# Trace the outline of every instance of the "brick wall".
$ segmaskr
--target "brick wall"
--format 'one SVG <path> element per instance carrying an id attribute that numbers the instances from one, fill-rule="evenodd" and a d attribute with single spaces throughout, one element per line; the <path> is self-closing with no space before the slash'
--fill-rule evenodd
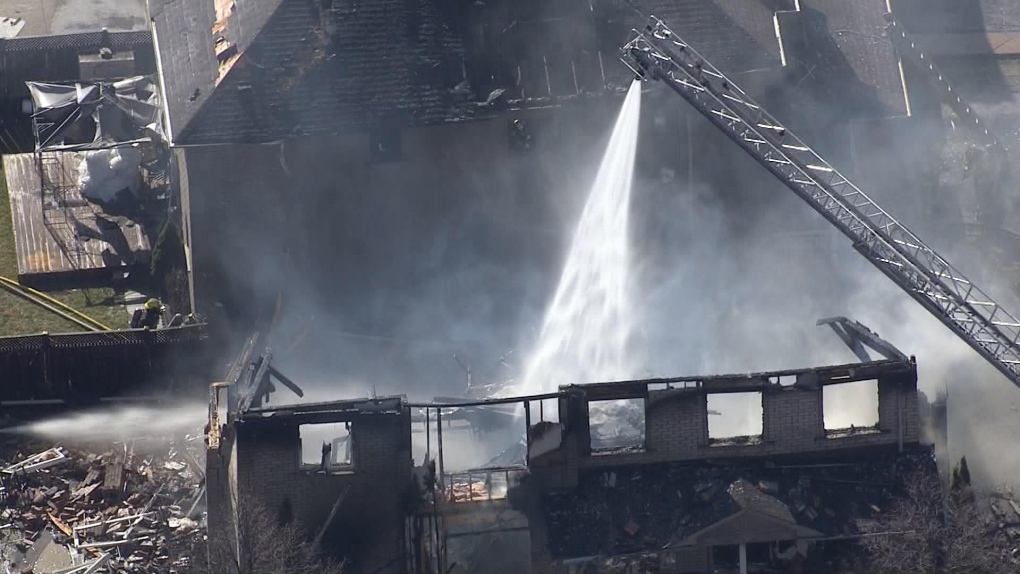
<path id="1" fill-rule="evenodd" d="M 212 465 L 209 494 L 210 508 L 224 509 L 229 490 L 223 487 L 223 477 L 229 469 L 236 469 L 238 493 L 246 493 L 261 504 L 272 517 L 277 517 L 285 506 L 289 506 L 295 521 L 310 535 L 318 533 L 341 494 L 344 498 L 324 538 L 324 546 L 349 557 L 355 571 L 399 572 L 404 570 L 404 514 L 401 501 L 411 476 L 410 414 L 406 411 L 399 415 L 362 415 L 351 422 L 352 470 L 325 474 L 301 465 L 300 426 L 283 423 L 237 425 L 236 453 L 233 457 L 210 454 L 207 459 Z M 215 537 L 216 530 L 210 528 L 210 537 Z"/>
<path id="2" fill-rule="evenodd" d="M 765 446 L 776 451 L 789 451 L 812 450 L 816 448 L 818 439 L 824 436 L 821 387 L 811 388 L 787 387 L 763 393 L 763 406 L 764 422 L 763 427 Z"/>
<path id="3" fill-rule="evenodd" d="M 688 458 L 696 455 L 701 447 L 707 445 L 708 433 L 706 398 L 705 393 L 695 390 L 665 390 L 650 392 L 646 414 L 646 447 L 648 451 Z"/>
<path id="4" fill-rule="evenodd" d="M 799 376 L 794 384 L 768 386 L 762 391 L 763 411 L 763 437 L 758 444 L 709 444 L 707 410 L 707 392 L 704 388 L 649 391 L 646 414 L 646 441 L 644 451 L 613 454 L 588 454 L 579 447 L 576 457 L 570 457 L 569 446 L 588 444 L 588 436 L 568 436 L 587 432 L 587 428 L 579 424 L 567 430 L 563 443 L 566 451 L 550 457 L 542 469 L 545 476 L 557 476 L 557 484 L 569 484 L 578 468 L 586 468 L 712 458 L 733 458 L 799 454 L 875 446 L 919 443 L 920 437 L 916 373 L 895 373 L 878 379 L 879 431 L 858 429 L 853 433 L 826 433 L 823 420 L 822 387 L 814 373 L 807 372 Z M 579 419 L 586 409 L 575 405 L 574 420 Z"/>
<path id="5" fill-rule="evenodd" d="M 583 396 L 561 404 L 560 420 L 572 421 L 565 429 L 561 448 L 529 463 L 531 474 L 530 488 L 534 494 L 577 485 L 579 476 L 587 469 L 607 469 L 642 464 L 727 458 L 758 458 L 771 456 L 820 454 L 843 450 L 917 444 L 920 440 L 916 370 L 909 369 L 878 377 L 879 429 L 861 432 L 827 435 L 824 427 L 821 380 L 815 372 L 802 373 L 785 385 L 771 384 L 762 388 L 763 435 L 759 444 L 709 444 L 706 388 L 677 389 L 648 391 L 646 414 L 646 439 L 644 452 L 589 453 L 582 446 L 589 444 L 586 401 Z M 544 518 L 539 512 L 533 511 L 528 513 L 531 532 L 532 572 L 566 572 L 567 568 L 554 563 L 547 546 Z M 579 394 L 584 392 L 584 387 L 578 387 Z"/>
<path id="6" fill-rule="evenodd" d="M 221 435 L 220 448 L 215 450 L 209 449 L 206 453 L 206 473 L 208 532 L 210 549 L 229 548 L 235 545 L 236 541 L 233 535 L 232 508 L 234 478 L 232 474 L 233 467 L 234 435 L 229 430 Z M 215 553 L 210 550 L 211 558 Z"/>

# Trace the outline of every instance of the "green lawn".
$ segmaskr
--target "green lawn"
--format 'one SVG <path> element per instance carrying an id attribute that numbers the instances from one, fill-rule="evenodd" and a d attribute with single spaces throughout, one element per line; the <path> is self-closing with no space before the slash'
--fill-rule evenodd
<path id="1" fill-rule="evenodd" d="M 11 294 L 4 290 L 0 290 L 0 336 L 7 336 L 38 333 L 44 331 L 53 333 L 82 331 L 82 328 L 42 308 Z M 125 309 L 113 302 L 114 292 L 112 288 L 92 288 L 85 290 L 79 289 L 45 292 L 50 296 L 72 307 L 113 329 L 128 327 L 128 317 Z M 13 280 L 17 280 L 17 263 L 10 207 L 5 178 L 0 169 L 0 275 Z"/>

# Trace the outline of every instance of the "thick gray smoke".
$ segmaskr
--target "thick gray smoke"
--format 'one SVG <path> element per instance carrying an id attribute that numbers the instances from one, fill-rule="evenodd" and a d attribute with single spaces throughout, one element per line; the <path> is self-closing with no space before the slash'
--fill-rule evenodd
<path id="1" fill-rule="evenodd" d="M 463 393 L 468 379 L 452 354 L 471 366 L 475 381 L 521 375 L 521 361 L 531 351 L 570 247 L 570 240 L 622 97 L 509 115 L 523 119 L 534 137 L 530 150 L 515 151 L 508 142 L 506 117 L 447 127 L 404 129 L 400 162 L 370 162 L 368 138 L 296 141 L 244 149 L 245 155 L 188 153 L 189 168 L 195 173 L 192 198 L 194 236 L 200 298 L 222 302 L 231 326 L 258 320 L 268 330 L 280 300 L 272 344 L 278 366 L 307 389 L 309 401 L 400 392 L 419 399 Z M 986 401 L 967 400 L 970 386 L 1015 391 L 952 334 L 866 262 L 828 224 L 671 92 L 646 95 L 632 195 L 631 244 L 639 342 L 644 346 L 642 376 L 753 371 L 855 361 L 853 354 L 816 319 L 840 314 L 861 321 L 919 360 L 922 388 L 931 397 L 944 387 L 967 389 L 952 395 L 972 410 Z M 819 69 L 810 80 L 789 81 L 777 72 L 751 93 L 825 155 L 835 165 L 992 294 L 1009 302 L 1010 281 L 988 254 L 967 249 L 958 216 L 967 182 L 940 172 L 940 122 L 886 120 L 867 91 L 850 82 L 812 94 L 811 82 L 825 82 Z M 874 393 L 867 389 L 844 396 L 840 422 L 867 420 L 874 408 Z M 746 404 L 720 407 L 734 434 L 745 432 Z M 508 369 L 496 362 L 511 351 Z"/>

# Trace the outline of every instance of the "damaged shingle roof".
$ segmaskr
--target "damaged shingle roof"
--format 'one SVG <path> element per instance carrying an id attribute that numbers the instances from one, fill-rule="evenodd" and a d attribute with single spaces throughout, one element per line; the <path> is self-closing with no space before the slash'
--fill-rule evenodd
<path id="1" fill-rule="evenodd" d="M 214 0 L 151 0 L 159 41 L 176 144 L 266 141 L 296 135 L 341 133 L 386 118 L 404 119 L 411 123 L 470 118 L 475 104 L 455 101 L 449 93 L 447 77 L 460 74 L 464 43 L 444 16 L 442 0 L 375 0 L 371 2 L 322 2 L 318 0 L 236 0 L 226 23 L 225 40 L 235 45 L 240 56 L 216 86 L 217 64 L 212 29 L 215 18 Z"/>
<path id="2" fill-rule="evenodd" d="M 580 97 L 630 82 L 625 67 L 616 61 L 616 52 L 631 26 L 641 25 L 645 14 L 658 15 L 724 72 L 735 73 L 780 67 L 780 56 L 773 15 L 797 8 L 792 0 L 631 0 L 629 9 L 619 12 L 581 0 L 564 0 L 557 2 L 491 0 L 485 4 L 440 0 L 149 0 L 168 103 L 172 140 L 178 144 L 266 142 L 294 136 L 335 134 L 363 130 L 384 121 L 408 125 L 460 121 L 490 114 L 491 109 L 477 105 L 493 89 L 507 89 L 506 97 Z M 800 3 L 827 15 L 829 32 L 848 63 L 843 67 L 873 89 L 892 107 L 903 106 L 893 49 L 874 38 L 882 36 L 884 0 L 804 0 Z M 552 9 L 553 3 L 567 15 L 533 17 L 529 11 Z M 466 68 L 480 85 L 463 89 Z M 228 44 L 237 56 L 222 51 Z"/>
<path id="3" fill-rule="evenodd" d="M 655 16 L 665 21 L 668 26 L 725 73 L 736 73 L 780 65 L 779 45 L 775 35 L 773 16 L 776 10 L 793 9 L 793 3 L 782 0 L 749 2 L 744 0 L 634 0 L 633 5 L 641 12 Z"/>
<path id="4" fill-rule="evenodd" d="M 217 67 L 211 30 L 215 19 L 215 13 L 212 1 L 196 0 L 148 0 L 149 11 L 154 25 L 154 40 L 170 117 L 170 128 L 174 131 L 188 124 L 198 110 L 211 95 L 215 80 Z"/>
<path id="5" fill-rule="evenodd" d="M 885 35 L 887 6 L 885 0 L 802 0 L 801 6 L 806 15 L 813 48 L 822 55 L 824 67 L 820 66 L 820 73 L 856 78 L 865 89 L 872 92 L 881 107 L 887 112 L 902 114 L 907 112 L 895 49 Z M 838 80 L 832 85 L 838 85 L 840 90 L 846 90 L 847 84 Z M 857 98 L 868 96 L 873 94 L 857 94 Z M 842 94 L 845 98 L 851 94 Z"/>
<path id="6" fill-rule="evenodd" d="M 175 144 L 270 141 L 287 136 L 338 133 L 362 129 L 383 119 L 415 124 L 463 120 L 477 116 L 481 107 L 451 89 L 462 81 L 465 60 L 464 21 L 467 11 L 462 5 L 439 0 L 373 0 L 365 2 L 306 0 L 149 0 L 157 32 Z M 790 8 L 791 0 L 746 3 L 741 0 L 641 0 L 640 11 L 665 17 L 723 69 L 736 72 L 778 65 L 779 60 L 772 22 L 772 10 Z M 542 70 L 527 69 L 537 61 L 554 63 L 562 46 L 544 33 L 530 38 L 515 38 L 497 49 L 510 51 L 483 55 L 487 58 L 504 58 L 511 52 L 523 60 L 517 71 L 529 75 L 516 81 L 523 86 Z M 218 85 L 213 28 L 218 4 L 235 6 L 226 19 L 226 40 L 236 45 L 240 56 Z M 612 38 L 603 49 L 601 64 L 605 81 L 626 70 L 615 62 L 616 34 L 622 41 L 627 29 L 638 21 L 620 21 L 599 29 Z M 577 66 L 592 58 L 596 40 L 578 29 L 573 32 L 593 45 L 569 47 Z M 555 27 L 555 18 L 546 23 L 553 36 L 567 34 L 572 28 Z M 593 28 L 588 17 L 578 17 L 577 26 Z M 512 14 L 526 9 L 507 2 Z M 582 93 L 603 87 L 578 85 Z M 577 70 L 573 83 L 586 83 Z M 516 16 L 505 25 L 512 32 Z M 501 86 L 514 93 L 514 85 Z"/>

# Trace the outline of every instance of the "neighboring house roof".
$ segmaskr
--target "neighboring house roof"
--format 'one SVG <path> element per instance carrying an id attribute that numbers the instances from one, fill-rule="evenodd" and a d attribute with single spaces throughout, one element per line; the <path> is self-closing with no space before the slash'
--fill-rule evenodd
<path id="1" fill-rule="evenodd" d="M 154 21 L 173 141 L 177 144 L 261 142 L 296 136 L 360 131 L 387 120 L 405 125 L 458 121 L 491 115 L 493 108 L 481 104 L 493 90 L 505 90 L 504 101 L 517 105 L 595 95 L 629 83 L 627 70 L 615 60 L 629 27 L 642 26 L 645 15 L 656 14 L 724 72 L 735 73 L 780 67 L 780 51 L 773 18 L 776 11 L 795 10 L 794 0 L 635 0 L 626 9 L 618 6 L 593 13 L 587 2 L 490 2 L 465 10 L 441 0 L 365 0 L 148 0 Z M 802 0 L 823 16 L 845 63 L 838 69 L 856 75 L 864 85 L 874 88 L 890 107 L 903 106 L 893 49 L 873 39 L 882 35 L 884 0 Z"/>
<path id="2" fill-rule="evenodd" d="M 61 35 L 17 37 L 8 39 L 0 39 L 0 51 L 7 52 L 23 52 L 61 50 L 97 51 L 103 46 L 104 37 L 101 31 Z M 151 46 L 152 40 L 150 33 L 146 31 L 134 31 L 130 32 L 110 32 L 106 37 L 108 47 L 115 51 L 128 50 Z"/>
<path id="3" fill-rule="evenodd" d="M 806 63 L 815 69 L 814 73 L 825 79 L 827 87 L 823 90 L 835 104 L 854 103 L 871 99 L 877 102 L 876 111 L 887 114 L 902 114 L 907 111 L 898 65 L 898 57 L 892 45 L 885 36 L 886 23 L 884 17 L 887 9 L 885 0 L 801 0 L 801 9 L 805 16 L 807 43 Z M 860 83 L 855 87 L 853 79 Z"/>
<path id="4" fill-rule="evenodd" d="M 1016 59 L 1020 52 L 1020 3 L 1015 0 L 892 0 L 893 13 L 921 49 L 935 57 L 941 72 L 945 73 L 954 89 L 959 91 L 971 103 L 995 103 L 1014 100 L 1016 91 L 1020 91 L 1017 70 Z M 980 110 L 981 115 L 989 115 L 994 110 Z"/>
<path id="5" fill-rule="evenodd" d="M 775 33 L 773 17 L 776 10 L 794 9 L 792 0 L 755 1 L 749 2 L 742 0 L 636 0 L 632 3 L 640 11 L 660 18 L 676 33 L 689 43 L 724 73 L 731 74 L 780 65 L 779 46 Z"/>
<path id="6" fill-rule="evenodd" d="M 359 3 L 311 0 L 233 0 L 148 0 L 155 25 L 174 143 L 185 144 L 267 141 L 297 135 L 342 133 L 385 120 L 422 124 L 469 119 L 488 113 L 476 100 L 485 100 L 491 88 L 506 89 L 507 99 L 576 97 L 602 91 L 616 75 L 627 75 L 622 65 L 616 65 L 616 40 L 631 26 L 640 24 L 633 13 L 600 32 L 609 39 L 599 58 L 599 40 L 589 14 L 566 10 L 567 17 L 531 14 L 523 4 L 505 3 L 485 15 L 487 44 L 469 55 L 465 47 L 465 15 L 440 0 L 377 0 Z M 791 0 L 749 3 L 738 0 L 644 0 L 641 10 L 670 20 L 692 42 L 727 71 L 741 71 L 779 65 L 770 4 L 786 9 Z M 460 90 L 465 60 L 488 57 L 493 68 L 500 65 L 497 84 L 474 87 L 485 92 L 466 95 Z"/>
<path id="7" fill-rule="evenodd" d="M 909 31 L 918 34 L 1004 32 L 1020 32 L 1020 3 L 1015 0 L 892 0 L 893 12 Z"/>
<path id="8" fill-rule="evenodd" d="M 18 30 L 17 37 L 61 35 L 79 33 L 96 32 L 105 29 L 111 32 L 141 31 L 146 29 L 146 7 L 145 0 L 63 0 L 56 2 L 49 0 L 0 0 L 0 17 L 15 18 L 21 19 L 25 25 Z"/>
<path id="9" fill-rule="evenodd" d="M 341 133 L 387 119 L 416 124 L 470 118 L 475 103 L 456 100 L 449 91 L 460 79 L 463 50 L 462 40 L 443 17 L 444 1 L 422 0 L 412 4 L 402 0 L 378 0 L 369 3 L 323 2 L 316 0 L 233 0 L 150 0 L 168 96 L 170 118 L 175 143 L 210 143 L 267 141 L 297 135 Z M 453 74 L 458 80 L 451 83 L 446 79 Z"/>
<path id="10" fill-rule="evenodd" d="M 218 66 L 213 44 L 212 27 L 215 20 L 215 10 L 212 0 L 148 0 L 150 13 L 155 31 L 154 40 L 160 65 L 161 80 L 167 96 L 166 103 L 173 138 L 177 137 L 177 132 L 186 126 L 212 93 L 215 83 Z"/>

